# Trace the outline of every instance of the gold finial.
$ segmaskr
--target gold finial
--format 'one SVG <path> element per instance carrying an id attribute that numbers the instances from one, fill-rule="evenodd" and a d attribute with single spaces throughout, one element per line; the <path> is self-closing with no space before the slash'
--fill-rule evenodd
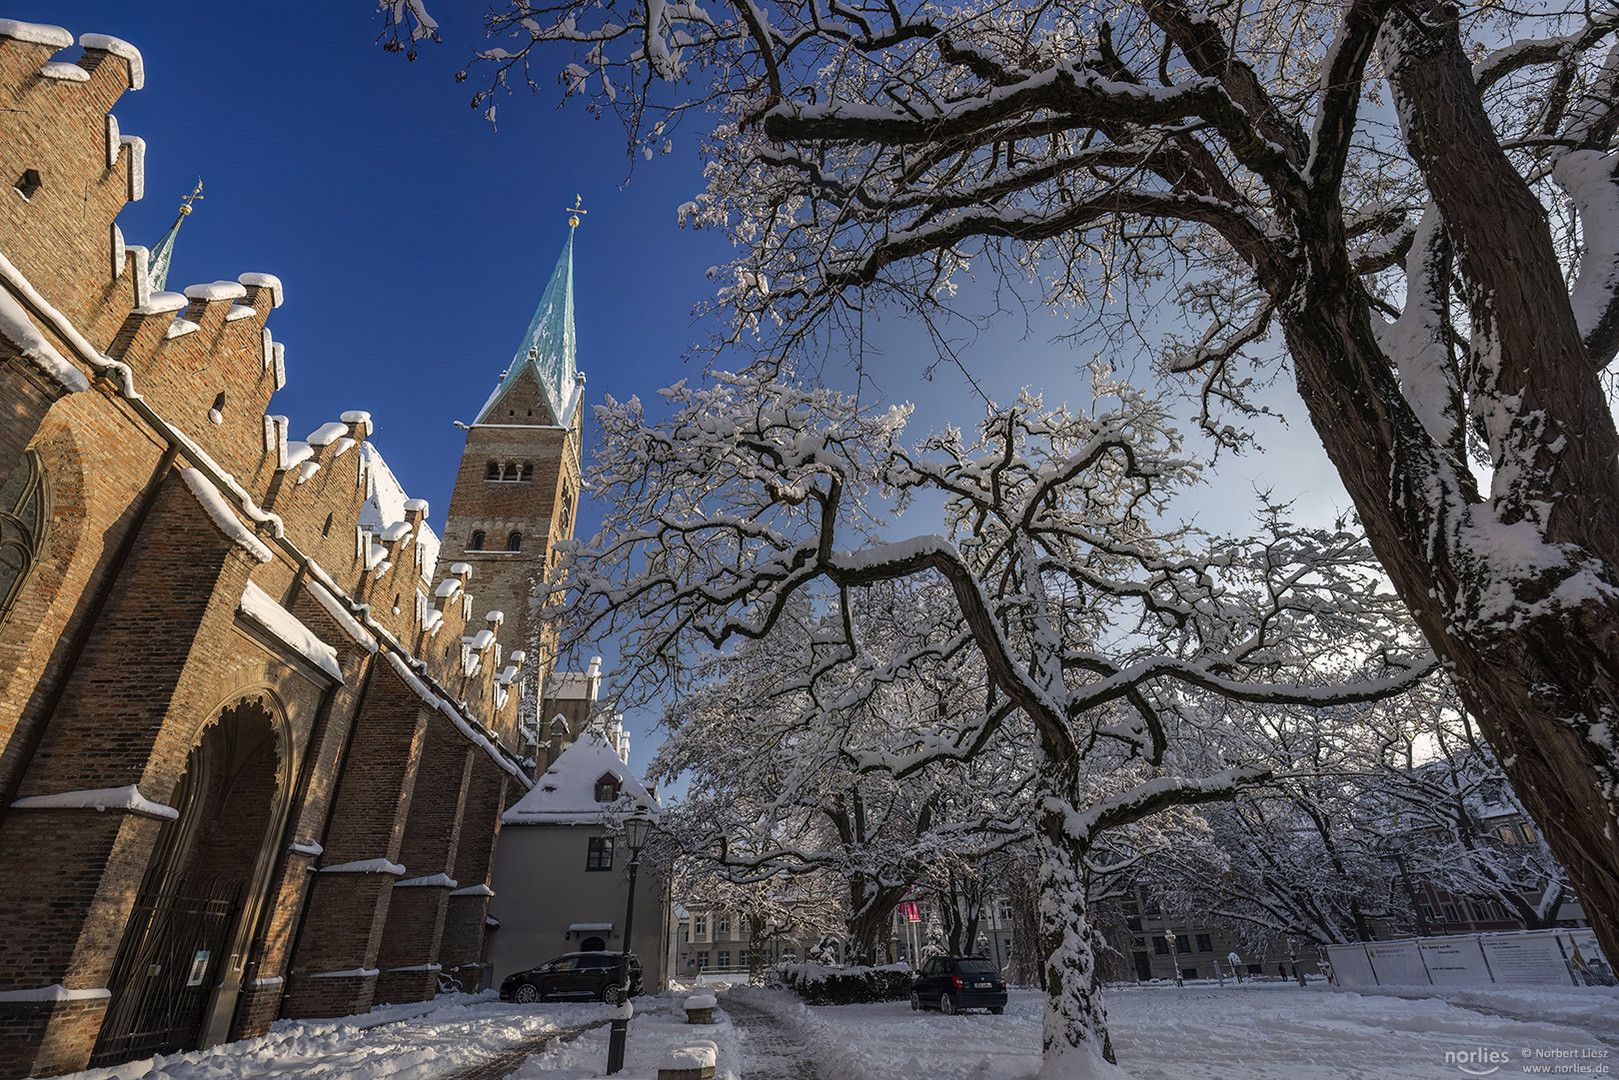
<path id="1" fill-rule="evenodd" d="M 574 207 L 564 209 L 569 215 L 568 220 L 571 228 L 577 228 L 580 223 L 580 216 L 589 212 L 582 208 L 582 195 L 576 195 L 576 201 Z"/>
<path id="2" fill-rule="evenodd" d="M 192 203 L 196 200 L 206 197 L 201 194 L 203 185 L 201 177 L 199 176 L 196 186 L 193 192 L 183 198 L 179 213 L 181 217 L 189 215 L 192 211 Z"/>

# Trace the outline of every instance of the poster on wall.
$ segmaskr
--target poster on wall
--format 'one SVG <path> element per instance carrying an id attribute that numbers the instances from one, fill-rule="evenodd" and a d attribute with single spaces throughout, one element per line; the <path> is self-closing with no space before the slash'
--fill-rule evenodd
<path id="1" fill-rule="evenodd" d="M 1366 943 L 1365 948 L 1379 985 L 1430 985 L 1430 980 L 1422 962 L 1419 950 L 1415 939 L 1398 942 L 1386 942 Z"/>
<path id="2" fill-rule="evenodd" d="M 1426 939 L 1419 941 L 1420 957 L 1433 985 L 1483 985 L 1491 982 L 1491 972 L 1486 962 L 1481 944 L 1477 938 L 1448 938 Z"/>
<path id="3" fill-rule="evenodd" d="M 1562 949 L 1553 934 L 1537 935 L 1487 936 L 1480 939 L 1495 982 L 1534 985 L 1569 985 L 1573 983 Z"/>
<path id="4" fill-rule="evenodd" d="M 1328 961 L 1332 966 L 1333 980 L 1336 985 L 1348 987 L 1376 985 L 1377 981 L 1363 944 L 1334 945 L 1328 947 Z"/>

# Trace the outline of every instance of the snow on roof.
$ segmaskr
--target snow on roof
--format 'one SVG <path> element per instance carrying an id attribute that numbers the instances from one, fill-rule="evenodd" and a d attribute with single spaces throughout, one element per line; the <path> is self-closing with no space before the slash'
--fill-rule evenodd
<path id="1" fill-rule="evenodd" d="M 65 29 L 56 25 L 31 23 L 8 19 L 0 19 L 0 36 L 31 43 L 51 46 L 57 49 L 69 48 L 73 43 L 72 35 Z"/>
<path id="2" fill-rule="evenodd" d="M 218 280 L 211 283 L 195 284 L 185 288 L 184 295 L 190 300 L 216 301 L 228 299 L 232 300 L 244 298 L 246 293 L 245 287 L 237 282 Z"/>
<path id="3" fill-rule="evenodd" d="M 588 731 L 560 755 L 529 792 L 502 816 L 504 825 L 553 824 L 593 824 L 605 821 L 609 815 L 628 814 L 638 803 L 644 804 L 654 813 L 661 811 L 661 804 L 597 731 Z M 595 797 L 596 782 L 605 774 L 610 774 L 619 780 L 620 798 L 612 803 L 598 803 Z"/>
<path id="4" fill-rule="evenodd" d="M 129 65 L 129 85 L 132 90 L 141 90 L 144 86 L 144 67 L 143 58 L 138 48 L 128 42 L 113 36 L 96 33 L 85 33 L 79 39 L 79 43 L 82 48 L 102 50 L 126 60 Z"/>
<path id="5" fill-rule="evenodd" d="M 261 588 L 250 581 L 246 586 L 239 605 L 241 612 L 251 618 L 312 663 L 339 681 L 343 682 L 343 673 L 338 663 L 336 650 L 320 638 L 301 621 L 279 604 Z"/>
<path id="6" fill-rule="evenodd" d="M 601 657 L 593 657 L 584 672 L 552 672 L 546 688 L 546 697 L 555 700 L 595 700 L 595 686 L 600 676 Z"/>
<path id="7" fill-rule="evenodd" d="M 284 296 L 283 285 L 277 276 L 264 273 L 244 273 L 237 278 L 238 282 L 244 286 L 255 287 L 268 291 L 271 297 L 271 308 L 277 308 L 282 305 Z"/>
<path id="8" fill-rule="evenodd" d="M 70 393 L 89 389 L 89 380 L 57 350 L 39 331 L 27 315 L 24 308 L 5 292 L 0 292 L 0 334 L 15 345 L 24 357 L 34 361 L 39 367 L 56 380 Z"/>
<path id="9" fill-rule="evenodd" d="M 360 445 L 368 479 L 368 496 L 360 511 L 358 522 L 360 526 L 381 534 L 395 524 L 406 520 L 406 512 L 419 502 L 410 498 L 374 445 L 368 440 Z M 416 533 L 419 553 L 420 575 L 424 581 L 432 581 L 440 546 L 440 538 L 424 521 Z M 369 423 L 369 414 L 353 411 L 342 414 L 346 423 Z"/>
<path id="10" fill-rule="evenodd" d="M 224 536 L 252 554 L 259 562 L 267 564 L 273 560 L 273 553 L 249 528 L 241 523 L 219 492 L 200 470 L 183 467 L 177 470 L 198 502 Z"/>

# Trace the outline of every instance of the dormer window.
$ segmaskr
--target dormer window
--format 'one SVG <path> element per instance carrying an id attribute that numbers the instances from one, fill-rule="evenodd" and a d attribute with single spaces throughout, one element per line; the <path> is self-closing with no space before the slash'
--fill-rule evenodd
<path id="1" fill-rule="evenodd" d="M 599 803 L 610 803 L 619 799 L 620 781 L 617 776 L 609 772 L 598 778 L 595 785 L 595 801 Z"/>

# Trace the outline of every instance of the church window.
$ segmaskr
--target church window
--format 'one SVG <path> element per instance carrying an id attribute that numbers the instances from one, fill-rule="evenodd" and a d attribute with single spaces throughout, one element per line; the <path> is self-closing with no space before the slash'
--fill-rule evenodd
<path id="1" fill-rule="evenodd" d="M 46 495 L 44 476 L 35 452 L 29 449 L 0 489 L 0 620 L 8 614 L 42 549 L 45 525 L 48 519 L 45 507 Z"/>
<path id="2" fill-rule="evenodd" d="M 533 467 L 532 463 L 525 463 L 521 466 L 521 470 L 519 478 L 520 482 L 531 482 L 533 477 Z"/>
<path id="3" fill-rule="evenodd" d="M 26 199 L 31 198 L 42 186 L 42 180 L 40 172 L 36 169 L 26 169 L 14 185 L 17 191 Z"/>
<path id="4" fill-rule="evenodd" d="M 474 530 L 471 536 L 467 550 L 483 550 L 485 543 L 485 533 L 481 530 Z"/>
<path id="5" fill-rule="evenodd" d="M 334 524 L 334 514 L 329 512 L 325 519 L 322 531 L 322 537 L 328 537 Z"/>
<path id="6" fill-rule="evenodd" d="M 613 861 L 613 837 L 591 837 L 588 841 L 587 863 L 586 871 L 611 871 Z"/>
<path id="7" fill-rule="evenodd" d="M 618 777 L 611 773 L 604 773 L 595 783 L 595 801 L 599 803 L 607 803 L 615 801 L 619 797 L 620 783 Z"/>
<path id="8" fill-rule="evenodd" d="M 570 485 L 566 481 L 562 484 L 559 517 L 560 530 L 564 534 L 570 533 L 573 498 Z"/>
<path id="9" fill-rule="evenodd" d="M 506 550 L 509 552 L 517 552 L 521 550 L 522 537 L 520 533 L 514 532 L 509 535 L 506 544 Z"/>
<path id="10" fill-rule="evenodd" d="M 497 481 L 501 479 L 502 468 L 499 462 L 491 461 L 487 463 L 486 474 L 486 480 L 493 481 Z"/>

